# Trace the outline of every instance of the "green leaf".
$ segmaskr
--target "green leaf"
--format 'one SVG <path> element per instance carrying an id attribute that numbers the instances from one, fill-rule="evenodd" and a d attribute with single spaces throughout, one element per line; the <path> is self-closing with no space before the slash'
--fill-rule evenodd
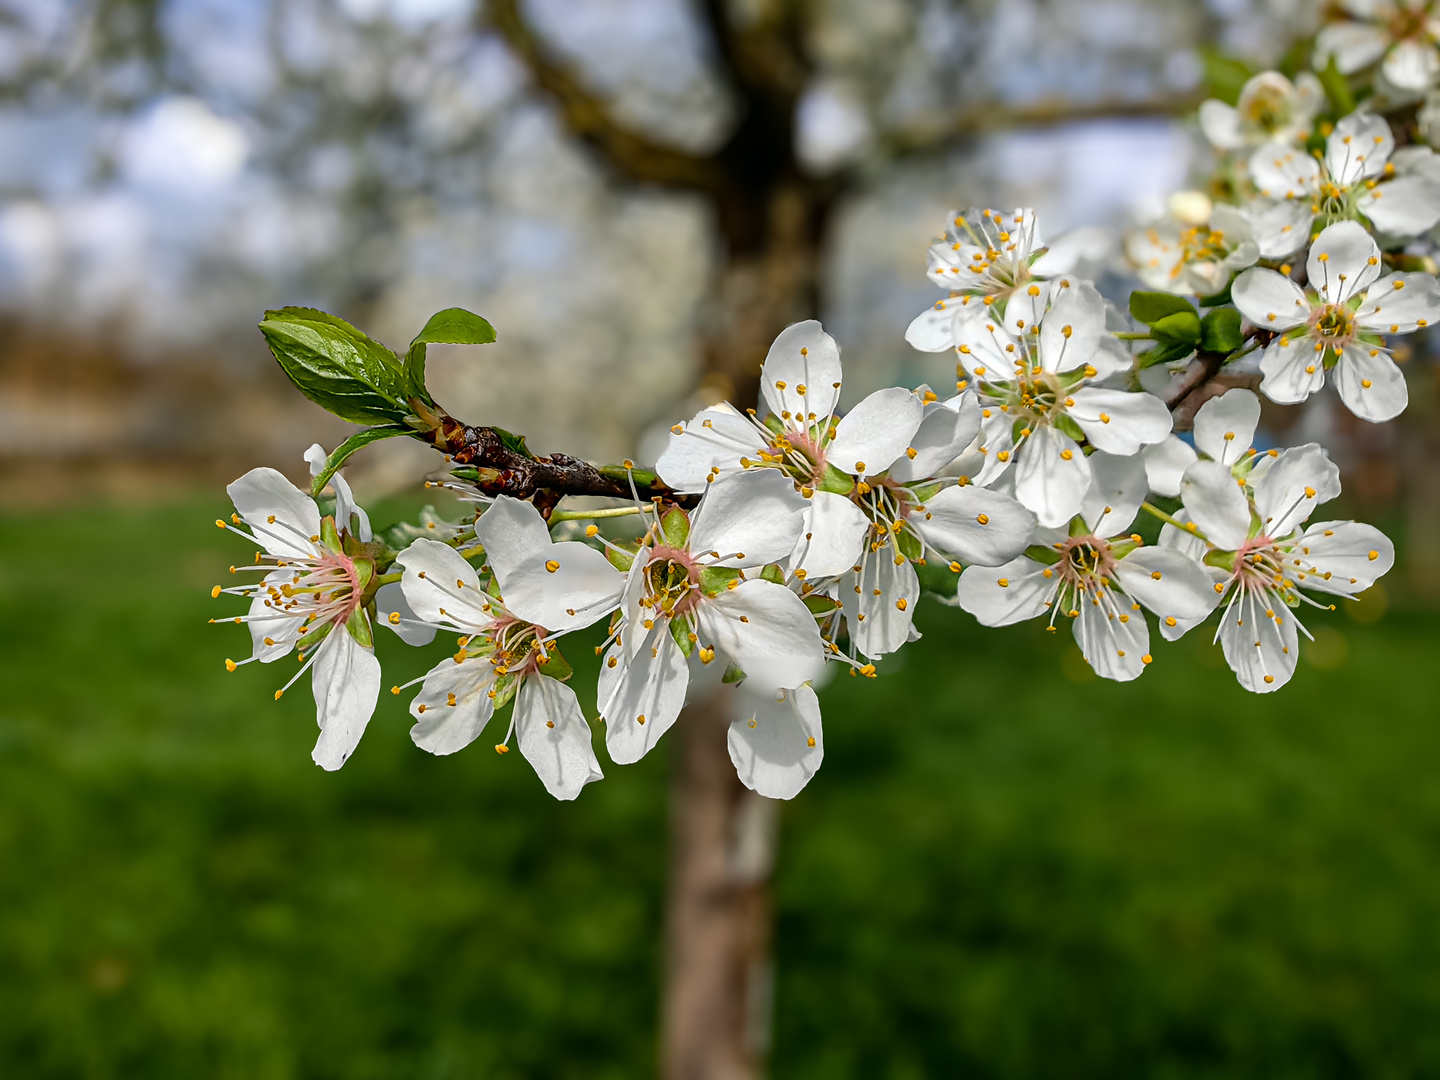
<path id="1" fill-rule="evenodd" d="M 1227 354 L 1238 349 L 1243 345 L 1244 339 L 1241 330 L 1241 315 L 1235 308 L 1228 307 L 1214 309 L 1201 320 L 1200 348 L 1206 351 Z"/>
<path id="2" fill-rule="evenodd" d="M 411 393 L 430 401 L 425 380 L 426 346 L 431 343 L 462 344 L 487 344 L 496 341 L 496 332 L 488 321 L 464 309 L 456 307 L 443 310 L 432 316 L 418 336 L 411 342 L 404 361 L 404 369 Z"/>
<path id="3" fill-rule="evenodd" d="M 681 619 L 671 619 L 669 625 L 670 632 L 672 637 L 684 656 L 688 659 L 692 652 L 694 644 L 690 639 L 690 632 L 689 625 Z"/>
<path id="4" fill-rule="evenodd" d="M 365 429 L 352 435 L 345 440 L 328 456 L 323 470 L 312 482 L 312 496 L 318 498 L 320 493 L 351 455 L 364 446 L 373 442 L 397 436 L 414 434 L 412 429 L 403 425 L 384 425 Z"/>
<path id="5" fill-rule="evenodd" d="M 1165 316 L 1152 324 L 1151 329 L 1153 336 L 1162 347 L 1184 345 L 1191 348 L 1201 339 L 1201 324 L 1199 318 L 1193 308 Z"/>
<path id="6" fill-rule="evenodd" d="M 1213 308 L 1233 304 L 1231 293 L 1232 280 L 1221 290 L 1217 293 L 1206 296 L 1198 297 L 1199 306 L 1203 308 Z"/>
<path id="7" fill-rule="evenodd" d="M 913 562 L 923 557 L 923 547 L 918 537 L 908 529 L 903 529 L 897 536 L 900 553 Z"/>
<path id="8" fill-rule="evenodd" d="M 785 575 L 778 565 L 774 564 L 768 564 L 761 571 L 759 575 L 761 579 L 780 585 L 784 585 L 785 581 Z"/>
<path id="9" fill-rule="evenodd" d="M 394 353 L 338 317 L 313 309 L 292 307 L 268 311 L 259 327 L 282 370 L 309 399 L 335 415 L 357 423 L 399 424 L 411 411 L 407 402 L 409 390 L 405 373 Z"/>
<path id="10" fill-rule="evenodd" d="M 1168 316 L 1185 312 L 1196 314 L 1194 306 L 1187 300 L 1182 297 L 1164 292 L 1139 290 L 1132 293 L 1129 300 L 1129 310 L 1131 315 L 1139 321 L 1151 326 Z"/>
<path id="11" fill-rule="evenodd" d="M 685 549 L 690 530 L 690 523 L 688 514 L 682 509 L 678 507 L 673 507 L 661 518 L 661 528 L 667 545 L 676 549 Z"/>
<path id="12" fill-rule="evenodd" d="M 812 614 L 827 615 L 840 609 L 842 605 L 839 601 L 819 593 L 815 593 L 802 598 L 802 602 Z"/>
<path id="13" fill-rule="evenodd" d="M 1052 414 L 1055 428 L 1068 436 L 1078 443 L 1084 443 L 1086 436 L 1083 430 L 1077 422 L 1066 413 Z"/>
<path id="14" fill-rule="evenodd" d="M 1337 116 L 1344 116 L 1354 111 L 1356 104 L 1355 97 L 1346 79 L 1339 71 L 1334 57 L 1332 55 L 1323 69 L 1316 72 Z"/>
<path id="15" fill-rule="evenodd" d="M 742 682 L 746 677 L 745 672 L 736 664 L 731 662 L 727 667 L 722 678 L 722 683 L 727 684 L 732 684 Z"/>
<path id="16" fill-rule="evenodd" d="M 1192 344 L 1179 343 L 1174 345 L 1160 346 L 1140 354 L 1139 359 L 1141 369 L 1160 364 L 1174 362 L 1185 358 L 1195 350 Z"/>
<path id="17" fill-rule="evenodd" d="M 1211 95 L 1232 106 L 1236 103 L 1245 84 L 1256 72 L 1243 61 L 1225 54 L 1213 48 L 1202 48 L 1201 55 L 1206 82 Z"/>

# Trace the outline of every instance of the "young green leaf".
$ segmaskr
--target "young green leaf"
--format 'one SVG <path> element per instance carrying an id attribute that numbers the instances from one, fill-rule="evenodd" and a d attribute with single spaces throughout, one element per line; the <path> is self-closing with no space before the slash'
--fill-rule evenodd
<path id="1" fill-rule="evenodd" d="M 432 316 L 418 336 L 411 342 L 405 358 L 404 369 L 411 393 L 430 401 L 425 380 L 426 346 L 431 343 L 460 344 L 487 344 L 496 341 L 496 332 L 488 321 L 464 309 L 456 307 L 443 310 Z"/>
<path id="2" fill-rule="evenodd" d="M 314 309 L 292 307 L 268 311 L 259 327 L 282 370 L 310 400 L 343 419 L 361 423 L 397 424 L 410 412 L 407 402 L 408 390 L 404 371 L 392 352 L 340 318 Z"/>
<path id="3" fill-rule="evenodd" d="M 1200 348 L 1208 352 L 1229 353 L 1241 347 L 1244 342 L 1241 326 L 1241 317 L 1239 311 L 1234 308 L 1227 307 L 1214 309 L 1201 320 Z"/>
<path id="4" fill-rule="evenodd" d="M 1196 314 L 1194 306 L 1190 302 L 1179 296 L 1164 292 L 1139 290 L 1132 293 L 1129 300 L 1129 310 L 1131 315 L 1139 321 L 1151 326 L 1168 316 L 1185 312 Z"/>
<path id="5" fill-rule="evenodd" d="M 1193 348 L 1201 339 L 1201 321 L 1193 308 L 1164 316 L 1151 325 L 1152 336 L 1164 347 L 1184 345 Z"/>

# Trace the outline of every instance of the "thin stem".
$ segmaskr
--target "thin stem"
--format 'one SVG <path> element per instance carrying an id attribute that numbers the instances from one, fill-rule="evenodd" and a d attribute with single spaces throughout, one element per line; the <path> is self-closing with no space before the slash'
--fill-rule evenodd
<path id="1" fill-rule="evenodd" d="M 403 576 L 403 571 L 393 571 L 373 578 L 373 583 L 377 586 L 398 582 L 402 580 Z"/>
<path id="2" fill-rule="evenodd" d="M 1133 332 L 1115 332 L 1113 336 L 1121 340 L 1154 340 L 1153 336 L 1149 333 Z"/>
<path id="3" fill-rule="evenodd" d="M 1154 516 L 1188 534 L 1193 535 L 1205 542 L 1214 546 L 1198 529 L 1193 522 L 1189 523 L 1179 521 L 1177 518 L 1148 502 L 1142 502 L 1141 507 Z"/>
<path id="4" fill-rule="evenodd" d="M 559 522 L 575 520 L 614 518 L 638 514 L 642 512 L 642 508 L 637 506 L 588 510 L 552 511 L 549 522 L 552 527 Z"/>

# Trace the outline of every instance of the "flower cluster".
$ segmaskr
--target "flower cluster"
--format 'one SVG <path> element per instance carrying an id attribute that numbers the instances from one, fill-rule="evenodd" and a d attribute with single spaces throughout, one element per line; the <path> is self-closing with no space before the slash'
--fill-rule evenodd
<path id="1" fill-rule="evenodd" d="M 1271 449 L 1260 432 L 1262 401 L 1298 404 L 1331 383 L 1352 413 L 1374 423 L 1394 418 L 1408 403 L 1395 340 L 1440 319 L 1440 287 L 1425 236 L 1440 220 L 1440 159 L 1424 144 L 1425 108 L 1387 119 L 1381 107 L 1427 90 L 1440 67 L 1428 5 L 1349 4 L 1316 44 L 1324 73 L 1258 73 L 1232 103 L 1206 101 L 1199 122 L 1219 154 L 1209 191 L 1177 193 L 1167 215 L 1130 235 L 1122 254 L 1139 285 L 1122 311 L 1076 270 L 1083 244 L 1073 236 L 1045 246 L 1034 209 L 955 211 L 928 251 L 928 276 L 944 295 L 912 321 L 904 336 L 920 352 L 954 357 L 954 391 L 895 386 L 847 399 L 839 345 L 815 320 L 780 332 L 761 367 L 759 401 L 716 404 L 673 426 L 654 471 L 533 455 L 516 435 L 451 419 L 424 387 L 425 344 L 493 342 L 493 328 L 460 308 L 435 315 L 402 359 L 336 317 L 296 307 L 268 313 L 261 327 L 276 358 L 301 391 L 340 416 L 370 425 L 330 453 L 312 447 L 310 492 L 262 467 L 229 486 L 236 513 L 218 522 L 261 547 L 245 583 L 213 592 L 247 598 L 252 655 L 227 667 L 297 655 L 301 665 L 275 696 L 310 671 L 320 730 L 314 761 L 335 770 L 356 750 L 382 689 L 376 627 L 415 647 L 454 634 L 454 650 L 410 684 L 411 740 L 434 755 L 467 748 L 508 708 L 496 752 L 517 746 L 551 795 L 570 800 L 603 773 L 564 638 L 590 627 L 598 664 L 593 701 L 612 763 L 636 762 L 657 744 L 695 694 L 729 694 L 729 752 L 742 782 L 767 797 L 792 798 L 816 772 L 825 753 L 817 689 L 831 672 L 875 678 L 878 662 L 916 638 L 915 611 L 924 594 L 966 611 L 986 627 L 1040 619 L 1048 632 L 1067 620 L 1083 657 L 1101 677 L 1133 681 L 1153 663 L 1153 631 L 1169 642 L 1209 622 L 1239 685 L 1258 693 L 1278 691 L 1293 675 L 1308 614 L 1358 597 L 1394 564 L 1393 545 L 1372 525 L 1309 519 L 1340 492 L 1339 472 L 1320 444 Z M 469 517 L 374 530 L 338 470 L 367 441 L 403 435 L 418 437 L 446 454 L 450 468 L 438 482 L 474 506 Z"/>

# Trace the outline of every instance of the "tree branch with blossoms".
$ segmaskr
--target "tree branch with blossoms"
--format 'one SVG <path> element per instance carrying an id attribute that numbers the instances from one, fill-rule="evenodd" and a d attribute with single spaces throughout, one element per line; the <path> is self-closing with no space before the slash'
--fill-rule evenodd
<path id="1" fill-rule="evenodd" d="M 312 447 L 308 492 L 268 468 L 252 470 L 229 487 L 236 513 L 220 523 L 262 548 L 237 585 L 213 590 L 249 601 L 246 612 L 219 619 L 249 626 L 252 655 L 226 667 L 298 656 L 300 665 L 276 696 L 309 671 L 321 732 L 313 758 L 333 770 L 353 754 L 381 691 L 376 628 L 417 647 L 453 633 L 456 647 L 411 685 L 412 741 L 433 754 L 452 754 L 477 741 L 499 711 L 510 709 L 497 753 L 516 745 L 553 796 L 569 800 L 603 774 L 586 714 L 599 714 L 610 761 L 627 765 L 651 751 L 698 689 L 729 687 L 729 754 L 746 786 L 773 799 L 794 797 L 821 766 L 825 745 L 817 689 L 833 671 L 864 678 L 915 636 L 914 613 L 924 595 L 963 609 L 987 627 L 1040 619 L 1048 632 L 1065 625 L 1098 675 L 1128 682 L 1152 665 L 1152 628 L 1171 642 L 1207 622 L 1242 687 L 1276 692 L 1292 678 L 1308 619 L 1360 595 L 1393 566 L 1393 545 L 1373 525 L 1311 518 L 1341 491 L 1339 471 L 1319 444 L 1257 450 L 1260 398 L 1298 404 L 1331 382 L 1350 411 L 1376 424 L 1399 415 L 1408 399 L 1389 341 L 1440 319 L 1440 283 L 1427 271 L 1440 211 L 1440 161 L 1424 142 L 1440 100 L 1420 101 L 1413 39 L 1376 46 L 1391 24 L 1325 32 L 1317 39 L 1318 72 L 1256 73 L 1230 101 L 1204 101 L 1199 122 L 1219 153 L 1207 191 L 1179 193 L 1165 216 L 1126 237 L 1128 267 L 1142 283 L 1118 307 L 1081 273 L 1085 245 L 1063 236 L 1046 245 L 1032 209 L 956 211 L 928 250 L 928 275 L 944 294 L 904 331 L 916 350 L 955 358 L 954 388 L 886 387 L 844 409 L 840 345 L 814 320 L 781 331 L 761 367 L 759 401 L 718 404 L 676 424 L 654 469 L 533 453 L 518 434 L 455 420 L 428 391 L 424 364 L 429 343 L 489 344 L 496 331 L 464 309 L 440 311 L 399 355 L 337 317 L 304 307 L 269 311 L 260 327 L 279 365 L 305 396 L 362 428 L 330 453 Z M 340 471 L 368 443 L 404 435 L 444 454 L 440 484 L 472 509 L 455 522 L 435 516 L 374 530 Z M 564 651 L 569 633 L 604 625 L 593 705 L 581 705 Z M 1141 513 L 1161 521 L 1157 543 L 1134 531 Z M 567 504 L 575 496 L 602 497 L 607 506 Z"/>

